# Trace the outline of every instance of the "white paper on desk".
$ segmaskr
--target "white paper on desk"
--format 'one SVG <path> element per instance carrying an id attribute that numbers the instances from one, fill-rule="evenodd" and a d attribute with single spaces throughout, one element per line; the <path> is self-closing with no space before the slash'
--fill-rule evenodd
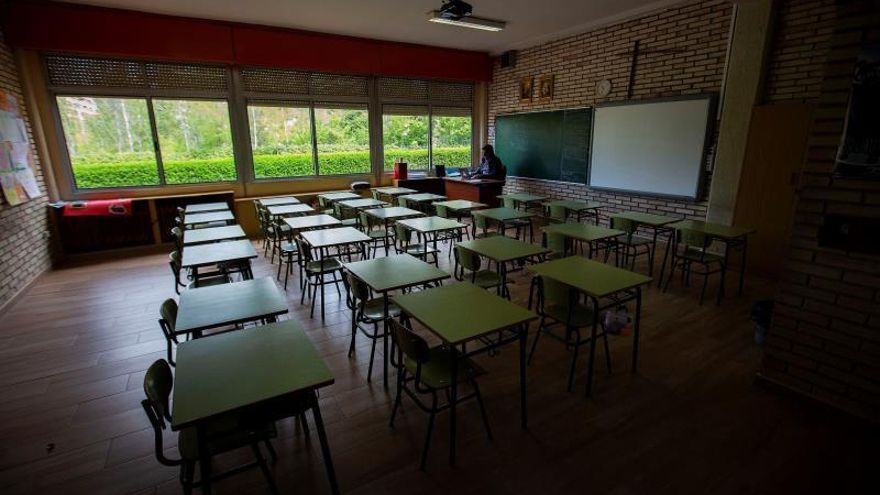
<path id="1" fill-rule="evenodd" d="M 16 143 L 27 142 L 27 134 L 23 119 L 10 112 L 0 111 L 0 141 L 7 142 L 12 142 Z"/>
<path id="2" fill-rule="evenodd" d="M 32 170 L 30 147 L 29 143 L 26 142 L 22 143 L 12 143 L 10 156 L 16 179 L 25 191 L 29 198 L 35 198 L 41 195 L 40 189 Z"/>

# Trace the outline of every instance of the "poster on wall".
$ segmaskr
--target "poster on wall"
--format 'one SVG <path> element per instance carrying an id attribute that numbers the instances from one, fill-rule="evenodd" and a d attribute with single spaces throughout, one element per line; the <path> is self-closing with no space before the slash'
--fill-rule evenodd
<path id="1" fill-rule="evenodd" d="M 13 206 L 41 195 L 40 189 L 33 171 L 34 162 L 24 121 L 20 114 L 18 104 L 15 96 L 0 88 L 0 186 L 3 192 L 3 197 Z"/>
<path id="2" fill-rule="evenodd" d="M 858 56 L 854 69 L 851 93 L 843 136 L 836 159 L 835 175 L 842 178 L 880 180 L 880 44 L 873 44 L 863 49 Z"/>

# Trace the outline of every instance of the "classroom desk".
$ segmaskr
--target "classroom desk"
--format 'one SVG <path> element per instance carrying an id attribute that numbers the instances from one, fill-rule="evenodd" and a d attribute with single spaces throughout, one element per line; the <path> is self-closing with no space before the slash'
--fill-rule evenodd
<path id="1" fill-rule="evenodd" d="M 389 316 L 389 296 L 391 291 L 432 284 L 441 284 L 443 280 L 450 278 L 448 273 L 430 264 L 420 260 L 408 254 L 399 254 L 344 264 L 344 268 L 366 284 L 375 292 L 382 295 L 384 308 L 383 331 L 383 384 L 387 388 L 388 381 L 388 327 L 387 320 Z"/>
<path id="2" fill-rule="evenodd" d="M 337 201 L 341 207 L 356 210 L 389 206 L 388 203 L 370 198 L 361 198 L 363 199 Z"/>
<path id="3" fill-rule="evenodd" d="M 251 278 L 249 260 L 257 258 L 257 254 L 249 239 L 216 243 L 195 245 L 184 249 L 181 268 L 193 268 L 193 279 L 198 279 L 198 268 L 224 263 L 248 262 L 248 271 L 242 275 L 246 278 Z"/>
<path id="4" fill-rule="evenodd" d="M 533 241 L 533 234 L 530 220 L 534 215 L 533 213 L 511 208 L 500 207 L 495 208 L 476 210 L 472 212 L 472 216 L 481 216 L 493 221 L 497 224 L 499 234 L 504 235 L 506 231 L 506 224 L 514 220 L 529 219 L 529 240 Z M 473 233 L 476 238 L 476 225 L 477 224 L 473 223 Z"/>
<path id="5" fill-rule="evenodd" d="M 433 240 L 433 249 L 437 250 L 437 238 L 440 233 L 456 231 L 455 239 L 461 241 L 462 236 L 461 231 L 466 228 L 466 225 L 454 220 L 443 218 L 436 216 L 421 217 L 399 220 L 397 223 L 418 234 L 419 240 L 423 245 L 427 253 L 429 240 Z"/>
<path id="6" fill-rule="evenodd" d="M 588 296 L 593 305 L 593 321 L 591 332 L 586 395 L 591 395 L 595 350 L 595 341 L 601 311 L 607 308 L 614 307 L 632 300 L 636 301 L 636 308 L 634 316 L 633 335 L 632 372 L 637 371 L 642 295 L 642 286 L 650 284 L 653 278 L 578 256 L 570 257 L 530 266 L 528 270 L 540 276 L 549 278 L 574 288 Z M 613 297 L 605 306 L 600 305 L 599 299 Z M 531 292 L 529 298 L 529 307 L 531 307 Z"/>
<path id="7" fill-rule="evenodd" d="M 372 190 L 376 192 L 382 197 L 386 197 L 392 202 L 394 202 L 394 198 L 398 196 L 417 193 L 417 190 L 404 187 L 383 187 L 377 188 Z"/>
<path id="8" fill-rule="evenodd" d="M 183 235 L 183 245 L 188 246 L 212 243 L 223 241 L 246 239 L 246 234 L 239 225 L 231 225 L 229 226 L 186 230 Z"/>
<path id="9" fill-rule="evenodd" d="M 496 262 L 496 268 L 501 279 L 501 284 L 496 290 L 499 295 L 510 295 L 506 285 L 508 272 L 507 263 L 522 262 L 538 257 L 541 262 L 548 252 L 548 249 L 504 236 L 495 236 L 461 242 L 455 244 L 490 259 Z"/>
<path id="10" fill-rule="evenodd" d="M 566 219 L 570 214 L 574 214 L 577 222 L 581 222 L 583 218 L 590 216 L 594 218 L 595 225 L 599 226 L 599 217 L 598 210 L 604 206 L 598 203 L 587 201 L 563 200 L 554 200 L 543 204 L 548 207 L 563 207 L 566 211 Z"/>
<path id="11" fill-rule="evenodd" d="M 542 245 L 546 247 L 548 245 L 547 240 L 547 235 L 560 235 L 567 239 L 584 242 L 588 245 L 588 257 L 592 258 L 594 250 L 594 244 L 604 241 L 608 242 L 613 240 L 617 237 L 625 234 L 625 232 L 617 229 L 611 229 L 593 225 L 587 225 L 579 223 L 562 223 L 558 224 L 551 224 L 543 227 Z M 564 254 L 568 253 L 568 243 L 566 243 L 566 248 Z"/>
<path id="12" fill-rule="evenodd" d="M 334 383 L 334 377 L 299 324 L 294 321 L 284 321 L 263 326 L 258 329 L 220 334 L 210 338 L 181 343 L 178 347 L 173 394 L 171 429 L 177 431 L 189 427 L 197 427 L 205 421 L 222 414 L 247 409 L 287 398 L 305 401 L 304 405 L 312 411 L 331 492 L 337 495 L 339 491 L 316 391 Z M 210 480 L 210 462 L 199 462 L 203 480 Z M 199 442 L 200 452 L 205 453 L 205 445 Z M 208 482 L 202 490 L 209 491 L 211 486 Z"/>
<path id="13" fill-rule="evenodd" d="M 460 199 L 485 204 L 491 207 L 495 207 L 499 205 L 498 195 L 502 194 L 503 191 L 504 181 L 489 179 L 467 179 L 451 177 L 446 177 L 443 181 L 445 189 L 445 195 L 451 200 Z"/>
<path id="14" fill-rule="evenodd" d="M 298 204 L 302 202 L 295 197 L 289 196 L 280 197 L 264 198 L 257 200 L 261 205 L 265 207 L 292 204 Z"/>
<path id="15" fill-rule="evenodd" d="M 417 209 L 427 214 L 430 214 L 430 203 L 437 201 L 443 201 L 447 199 L 445 196 L 429 193 L 418 193 L 416 194 L 404 195 L 397 197 L 398 201 L 402 199 L 406 200 L 410 204 L 415 203 Z"/>
<path id="16" fill-rule="evenodd" d="M 342 222 L 334 217 L 324 214 L 318 214 L 299 217 L 287 217 L 282 220 L 290 227 L 292 231 L 302 231 L 316 229 L 328 228 L 341 226 Z"/>
<path id="17" fill-rule="evenodd" d="M 225 222 L 229 224 L 234 222 L 234 217 L 231 211 L 227 210 L 217 211 L 191 214 L 185 215 L 183 221 L 184 225 L 191 226 L 215 222 Z"/>
<path id="18" fill-rule="evenodd" d="M 304 204 L 285 204 L 281 205 L 268 206 L 267 210 L 270 215 L 274 217 L 280 216 L 297 215 L 306 215 L 312 213 L 315 211 L 311 206 Z"/>
<path id="19" fill-rule="evenodd" d="M 483 347 L 469 353 L 464 350 L 465 343 L 508 329 L 514 329 L 516 336 L 499 339 L 498 346 L 519 340 L 521 428 L 527 428 L 526 374 L 526 344 L 529 322 L 537 318 L 536 314 L 469 283 L 459 283 L 396 296 L 392 299 L 405 313 L 419 322 L 444 342 L 454 354 L 460 353 L 463 358 L 487 351 L 490 347 Z M 450 463 L 454 465 L 456 454 L 456 424 L 458 359 L 453 359 L 449 401 L 450 405 Z M 467 311 L 462 308 L 479 308 L 479 311 Z M 401 376 L 398 372 L 398 382 Z"/>
<path id="20" fill-rule="evenodd" d="M 309 244 L 312 248 L 317 249 L 319 254 L 318 261 L 323 264 L 324 260 L 329 257 L 329 248 L 335 248 L 346 246 L 356 245 L 359 249 L 362 259 L 366 257 L 365 245 L 371 241 L 372 239 L 361 231 L 351 227 L 330 228 L 332 229 L 309 230 L 300 234 L 304 241 Z M 322 271 L 319 275 L 321 302 L 321 318 L 323 322 L 325 318 L 325 293 L 324 274 Z M 312 297 L 312 305 L 311 318 L 313 316 L 316 297 Z"/>
<path id="21" fill-rule="evenodd" d="M 520 208 L 527 209 L 538 204 L 546 199 L 545 197 L 523 193 L 513 193 L 500 195 L 497 197 L 502 200 L 508 199 L 512 201 L 514 208 Z"/>
<path id="22" fill-rule="evenodd" d="M 724 259 L 724 270 L 726 271 L 729 259 L 729 253 L 732 248 L 740 247 L 741 251 L 741 263 L 739 272 L 738 291 L 738 295 L 742 295 L 744 283 L 744 277 L 747 255 L 747 245 L 748 235 L 754 233 L 756 229 L 732 226 L 692 220 L 683 220 L 669 225 L 668 227 L 676 230 L 681 229 L 687 229 L 705 233 L 713 239 L 725 244 Z M 664 266 L 666 263 L 669 252 L 671 243 L 669 243 L 664 254 Z M 723 298 L 724 288 L 722 285 L 720 289 Z M 663 276 L 664 270 L 661 270 L 661 277 Z"/>
<path id="23" fill-rule="evenodd" d="M 618 217 L 627 219 L 635 223 L 639 226 L 643 226 L 652 230 L 651 259 L 656 260 L 656 246 L 658 235 L 661 231 L 668 231 L 669 237 L 667 240 L 667 246 L 671 244 L 674 231 L 667 226 L 681 219 L 677 218 L 639 212 L 626 211 L 624 212 L 614 213 L 612 217 Z M 667 262 L 665 256 L 663 262 L 658 280 L 662 280 Z M 653 262 L 649 267 L 649 276 L 653 276 Z"/>
<path id="24" fill-rule="evenodd" d="M 198 337 L 203 330 L 264 319 L 273 321 L 277 316 L 288 312 L 287 301 L 270 276 L 189 290 L 181 292 L 175 330 L 177 334 L 192 333 Z"/>
<path id="25" fill-rule="evenodd" d="M 331 204 L 337 201 L 360 199 L 364 198 L 361 195 L 349 192 L 333 192 L 329 193 L 318 194 L 318 198 L 323 198 L 327 203 Z"/>
<path id="26" fill-rule="evenodd" d="M 461 221 L 463 217 L 468 216 L 473 210 L 485 208 L 489 205 L 484 203 L 480 203 L 468 200 L 457 199 L 457 200 L 438 201 L 433 203 L 435 209 L 438 207 L 444 207 L 455 217 L 457 221 Z"/>
<path id="27" fill-rule="evenodd" d="M 210 203 L 206 203 L 190 204 L 186 205 L 185 210 L 184 209 L 185 214 L 200 213 L 219 211 L 229 210 L 229 205 L 225 202 L 214 202 Z"/>
<path id="28" fill-rule="evenodd" d="M 422 212 L 404 207 L 389 207 L 387 208 L 375 208 L 366 210 L 365 213 L 378 220 L 383 223 L 383 227 L 387 232 L 395 221 L 424 215 Z M 388 255 L 390 246 L 387 235 L 383 240 L 384 242 L 385 254 Z"/>

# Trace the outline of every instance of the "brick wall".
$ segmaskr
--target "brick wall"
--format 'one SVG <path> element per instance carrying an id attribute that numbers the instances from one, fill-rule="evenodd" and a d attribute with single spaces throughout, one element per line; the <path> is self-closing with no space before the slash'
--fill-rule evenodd
<path id="1" fill-rule="evenodd" d="M 496 60 L 489 91 L 489 139 L 494 143 L 494 125 L 497 114 L 587 106 L 626 99 L 631 57 L 625 53 L 631 51 L 636 40 L 640 40 L 640 51 L 646 52 L 638 58 L 633 87 L 633 99 L 642 99 L 714 92 L 720 92 L 725 63 L 732 6 L 727 0 L 713 0 L 684 4 L 645 15 L 641 17 L 519 51 L 515 67 L 502 69 Z M 586 185 L 510 177 L 506 187 L 508 191 L 529 190 L 554 198 L 587 198 L 609 204 L 609 211 L 624 209 L 665 214 L 674 213 L 697 219 L 705 219 L 706 201 L 681 201 L 590 190 Z M 554 74 L 555 96 L 550 102 L 519 103 L 518 85 L 522 76 L 539 76 L 543 74 Z M 594 85 L 603 78 L 612 81 L 612 91 L 606 98 L 597 98 Z M 702 196 L 708 197 L 709 181 L 708 173 Z"/>
<path id="2" fill-rule="evenodd" d="M 0 200 L 0 310 L 15 295 L 35 278 L 50 267 L 53 251 L 49 231 L 47 208 L 48 199 L 45 195 L 16 206 L 10 206 L 4 199 Z M 24 103 L 18 72 L 11 52 L 0 33 L 0 88 L 14 95 L 25 118 L 29 137 L 31 137 L 31 126 Z M 36 164 L 34 171 L 42 192 L 46 194 L 38 155 L 32 144 L 32 151 Z"/>
<path id="3" fill-rule="evenodd" d="M 778 21 L 779 29 L 767 87 L 767 100 L 798 99 L 815 102 L 817 106 L 810 136 L 785 276 L 777 295 L 773 325 L 768 337 L 762 369 L 762 376 L 809 396 L 874 420 L 880 418 L 880 257 L 854 254 L 818 247 L 817 234 L 826 214 L 841 213 L 880 218 L 880 183 L 833 178 L 834 159 L 845 119 L 853 64 L 862 42 L 880 43 L 880 2 L 867 0 L 858 2 L 788 1 L 782 6 Z M 797 37 L 812 46 L 812 50 L 790 51 L 798 42 L 790 38 L 796 31 Z M 817 60 L 824 61 L 822 70 L 816 68 Z M 825 75 L 816 82 L 817 70 Z"/>

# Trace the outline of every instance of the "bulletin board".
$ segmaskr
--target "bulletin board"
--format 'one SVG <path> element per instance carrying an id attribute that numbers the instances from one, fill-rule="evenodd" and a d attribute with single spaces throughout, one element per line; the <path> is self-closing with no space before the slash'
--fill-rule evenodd
<path id="1" fill-rule="evenodd" d="M 0 89 L 0 186 L 3 192 L 3 197 L 9 204 L 14 206 L 35 198 L 41 195 L 40 189 L 33 171 L 34 162 L 26 126 L 19 107 L 16 97 L 5 90 Z"/>

